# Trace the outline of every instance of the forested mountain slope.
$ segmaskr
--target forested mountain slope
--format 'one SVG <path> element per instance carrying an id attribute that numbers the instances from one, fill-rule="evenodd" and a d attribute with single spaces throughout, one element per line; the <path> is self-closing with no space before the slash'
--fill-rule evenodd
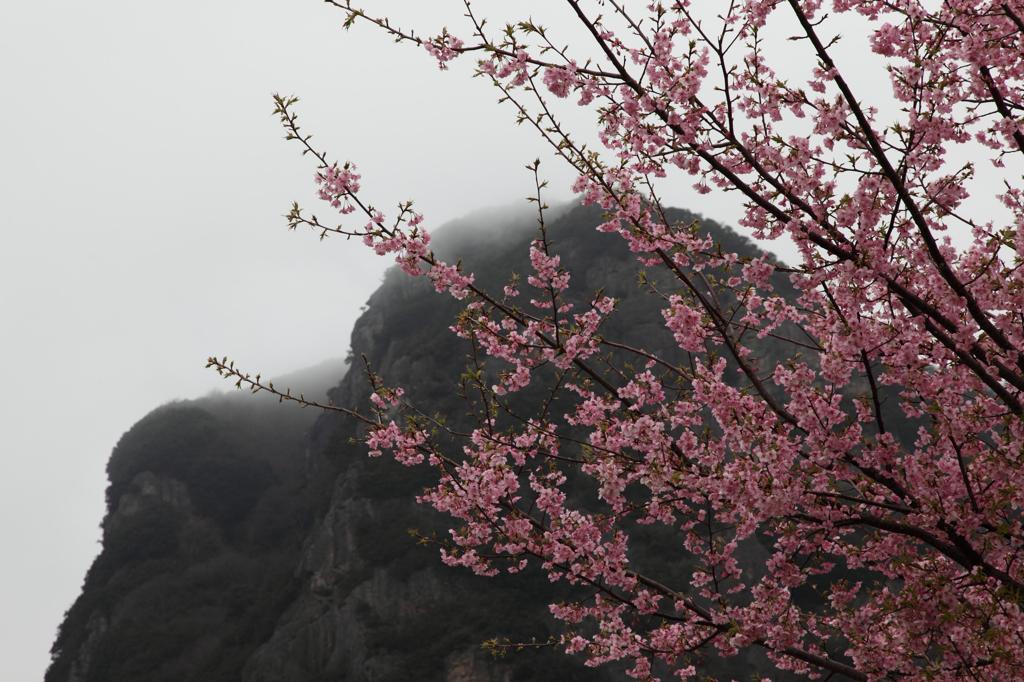
<path id="1" fill-rule="evenodd" d="M 424 535 L 444 531 L 443 519 L 412 500 L 433 477 L 429 469 L 407 469 L 386 458 L 368 459 L 359 428 L 351 419 L 237 395 L 176 403 L 158 408 L 125 433 L 111 456 L 103 548 L 59 632 L 46 682 L 109 682 L 184 681 L 307 682 L 333 680 L 591 680 L 620 678 L 622 671 L 589 669 L 552 647 L 538 647 L 497 659 L 480 648 L 486 638 L 544 641 L 555 632 L 544 605 L 561 590 L 536 573 L 487 580 L 440 564 L 435 548 L 418 544 L 409 529 Z M 336 404 L 366 409 L 369 393 L 362 358 L 391 385 L 405 386 L 412 401 L 458 422 L 466 409 L 454 392 L 467 350 L 448 329 L 461 304 L 434 292 L 429 283 L 392 270 L 370 299 L 351 336 L 351 364 L 343 379 L 337 365 L 322 371 L 321 381 L 338 384 L 329 393 Z M 594 231 L 601 218 L 598 209 L 569 207 L 549 225 L 549 234 L 582 299 L 600 288 L 621 301 L 605 333 L 671 354 L 673 339 L 661 322 L 658 282 L 638 283 L 639 266 L 619 237 Z M 532 217 L 491 215 L 468 218 L 439 231 L 434 246 L 448 258 L 458 255 L 486 290 L 500 290 L 512 272 L 528 272 L 526 244 L 534 237 Z M 633 559 L 666 575 L 686 576 L 688 559 L 668 532 L 649 529 Z M 704 663 L 707 674 L 739 677 L 772 672 L 754 655 Z M 725 248 L 756 255 L 758 250 L 727 228 L 703 221 Z M 765 363 L 783 357 L 769 339 L 756 348 Z M 755 565 L 764 551 L 754 542 L 744 553 Z M 675 210 L 672 218 L 688 224 L 696 216 Z M 788 281 L 776 274 L 779 291 L 789 291 Z"/>

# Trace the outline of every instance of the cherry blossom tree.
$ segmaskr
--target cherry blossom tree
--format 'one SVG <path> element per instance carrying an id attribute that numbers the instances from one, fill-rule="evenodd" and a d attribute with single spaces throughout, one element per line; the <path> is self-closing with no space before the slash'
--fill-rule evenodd
<path id="1" fill-rule="evenodd" d="M 402 390 L 373 375 L 372 411 L 329 405 L 366 422 L 370 456 L 388 452 L 404 465 L 435 467 L 438 483 L 420 498 L 454 520 L 442 561 L 489 576 L 535 564 L 586 596 L 550 607 L 565 626 L 560 645 L 595 665 L 625 660 L 632 678 L 651 679 L 667 670 L 684 680 L 696 677 L 702 651 L 726 657 L 755 646 L 778 668 L 815 677 L 1008 680 L 1024 670 L 1024 270 L 1024 93 L 1024 1 L 961 0 L 737 0 L 630 3 L 619 0 L 565 0 L 588 40 L 568 44 L 533 19 L 495 28 L 466 0 L 464 24 L 429 37 L 345 0 L 330 0 L 350 26 L 363 21 L 428 54 L 443 70 L 456 59 L 475 60 L 477 74 L 579 174 L 572 190 L 604 210 L 602 230 L 622 236 L 643 266 L 668 277 L 661 314 L 677 345 L 669 355 L 604 337 L 601 324 L 617 312 L 614 298 L 589 291 L 588 306 L 570 301 L 573 280 L 547 236 L 539 177 L 537 203 L 542 228 L 529 253 L 532 273 L 500 291 L 486 291 L 461 267 L 434 257 L 423 218 L 407 203 L 388 213 L 365 203 L 356 164 L 335 162 L 298 127 L 294 98 L 276 97 L 276 111 L 288 133 L 314 161 L 320 197 L 346 217 L 338 226 L 293 207 L 289 226 L 353 236 L 466 305 L 451 329 L 479 351 L 480 361 L 464 378 L 479 396 L 475 428 L 458 434 L 459 450 L 437 436 L 446 429 L 409 404 Z M 788 266 L 723 250 L 699 225 L 674 224 L 663 204 L 664 187 L 683 181 L 703 192 L 729 192 L 744 209 L 740 224 L 761 240 L 790 239 L 801 256 Z M 670 528 L 697 567 L 682 582 L 647 573 L 631 561 L 631 532 L 640 523 Z M 835 63 L 839 26 L 866 26 L 865 43 L 888 80 L 860 92 Z M 540 380 L 573 398 L 567 414 L 539 409 L 527 419 L 501 419 L 509 400 Z M 783 74 L 769 37 L 776 24 L 795 29 L 786 50 L 808 66 L 799 80 Z M 590 145 L 557 114 L 569 105 L 591 111 L 599 144 Z M 285 394 L 221 359 L 210 363 L 245 387 Z M 771 549 L 760 571 L 740 560 L 739 549 L 755 538 Z M 770 336 L 790 355 L 770 362 L 756 352 L 756 341 Z M 581 501 L 573 486 L 592 480 L 593 499 Z M 818 598 L 802 605 L 793 594 L 813 587 Z M 917 425 L 910 438 L 897 438 L 895 425 Z M 780 276 L 797 291 L 794 297 L 779 292 Z"/>

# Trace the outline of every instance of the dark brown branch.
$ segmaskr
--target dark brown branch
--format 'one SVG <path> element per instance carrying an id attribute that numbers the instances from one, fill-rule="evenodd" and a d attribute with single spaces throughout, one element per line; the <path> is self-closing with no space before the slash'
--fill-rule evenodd
<path id="1" fill-rule="evenodd" d="M 874 411 L 877 427 L 880 434 L 886 433 L 883 417 L 879 391 L 871 364 L 866 351 L 861 350 L 861 358 L 869 383 Z"/>
<path id="2" fill-rule="evenodd" d="M 820 40 L 815 29 L 797 0 L 788 0 L 807 37 L 811 42 L 821 63 L 832 75 L 832 79 L 840 90 L 858 123 L 872 154 L 909 213 L 925 245 L 930 258 L 942 277 L 956 294 L 964 299 L 973 319 L 993 340 L 1002 350 L 1014 350 L 1013 345 L 1000 330 L 989 319 L 970 292 L 957 277 L 942 254 L 927 222 L 899 174 L 888 159 L 874 130 L 851 90 Z"/>
<path id="3" fill-rule="evenodd" d="M 1013 600 L 1019 603 L 1024 599 L 1024 586 L 1003 570 L 997 568 L 988 562 L 960 535 L 950 527 L 946 526 L 941 529 L 951 541 L 946 542 L 934 534 L 920 527 L 866 514 L 862 514 L 856 517 L 834 521 L 835 527 L 856 526 L 865 526 L 912 537 L 921 541 L 969 571 L 978 566 L 987 576 L 995 579 L 1011 590 Z M 815 522 L 821 521 L 799 513 L 796 517 Z"/>
<path id="4" fill-rule="evenodd" d="M 982 66 L 980 69 L 981 77 L 993 100 L 999 113 L 1006 119 L 1010 121 L 1014 121 L 1014 117 L 1002 93 L 997 86 L 988 67 Z M 1012 136 L 1019 150 L 1024 154 L 1024 134 L 1019 129 L 1015 127 Z"/>

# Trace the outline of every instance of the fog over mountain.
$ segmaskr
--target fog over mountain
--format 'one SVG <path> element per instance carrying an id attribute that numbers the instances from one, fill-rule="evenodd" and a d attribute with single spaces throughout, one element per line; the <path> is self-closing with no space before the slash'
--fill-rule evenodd
<path id="1" fill-rule="evenodd" d="M 62 622 L 45 682 L 169 682 L 173 681 L 316 682 L 322 680 L 493 682 L 517 680 L 608 680 L 621 678 L 621 668 L 590 669 L 552 648 L 533 649 L 498 660 L 480 649 L 485 640 L 544 641 L 557 632 L 545 605 L 566 593 L 535 570 L 488 580 L 441 564 L 435 547 L 418 543 L 408 529 L 424 536 L 444 532 L 445 519 L 412 499 L 435 475 L 429 467 L 406 468 L 387 458 L 367 458 L 362 425 L 347 416 L 299 409 L 243 393 L 172 403 L 155 409 L 123 434 L 109 459 L 102 551 L 87 573 L 82 592 Z M 453 428 L 465 431 L 465 405 L 454 389 L 470 349 L 448 330 L 462 304 L 393 268 L 356 322 L 351 340 L 352 357 L 365 359 L 388 384 L 404 386 L 415 405 L 446 416 Z M 636 284 L 638 264 L 620 237 L 596 232 L 602 213 L 596 208 L 564 205 L 549 215 L 548 236 L 574 280 L 572 295 L 580 303 L 599 288 L 620 301 L 602 330 L 611 337 L 673 358 L 673 339 L 658 317 L 662 298 Z M 536 217 L 523 210 L 476 211 L 436 233 L 437 250 L 465 263 L 485 290 L 498 290 L 513 272 L 528 272 L 527 245 L 536 233 Z M 335 361 L 274 382 L 311 397 L 329 385 L 334 403 L 367 412 L 370 389 L 360 362 L 344 371 Z M 672 580 L 685 580 L 691 561 L 666 528 L 635 528 L 632 561 Z M 701 670 L 715 676 L 773 671 L 755 651 L 724 662 L 708 657 Z M 727 249 L 754 256 L 757 249 L 733 231 L 706 220 L 702 225 Z M 543 401 L 543 380 L 509 399 L 519 415 Z M 785 350 L 769 339 L 755 349 L 767 363 Z M 764 550 L 755 542 L 741 553 L 755 568 Z M 687 225 L 699 216 L 673 209 L 670 218 Z M 778 291 L 790 291 L 784 276 L 775 276 Z M 570 410 L 563 395 L 552 409 Z M 650 274 L 657 289 L 672 286 Z"/>

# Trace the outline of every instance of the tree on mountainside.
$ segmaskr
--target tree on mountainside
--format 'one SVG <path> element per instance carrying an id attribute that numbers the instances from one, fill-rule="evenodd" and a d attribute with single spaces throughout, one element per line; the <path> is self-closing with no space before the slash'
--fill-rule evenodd
<path id="1" fill-rule="evenodd" d="M 568 45 L 533 19 L 495 28 L 466 0 L 464 27 L 428 37 L 341 0 L 328 0 L 345 14 L 347 26 L 366 21 L 402 43 L 420 46 L 443 68 L 457 58 L 477 59 L 476 72 L 579 173 L 573 190 L 606 213 L 600 230 L 621 235 L 648 273 L 640 284 L 661 302 L 651 322 L 669 330 L 671 349 L 605 334 L 617 314 L 615 297 L 576 284 L 548 230 L 536 163 L 539 234 L 529 249 L 530 272 L 499 290 L 484 290 L 470 271 L 434 256 L 422 218 L 408 202 L 389 213 L 365 203 L 354 163 L 335 163 L 298 128 L 294 97 L 274 99 L 287 135 L 315 160 L 319 195 L 345 217 L 339 226 L 292 207 L 289 226 L 354 237 L 465 304 L 452 329 L 472 348 L 466 373 L 451 380 L 475 418 L 471 425 L 429 414 L 373 373 L 372 410 L 330 405 L 364 422 L 371 456 L 387 452 L 406 465 L 435 467 L 439 479 L 420 499 L 453 517 L 451 536 L 440 541 L 443 561 L 487 575 L 538 565 L 554 580 L 575 585 L 570 601 L 550 605 L 565 627 L 560 646 L 597 664 L 627 660 L 633 678 L 696 677 L 704 651 L 723 657 L 756 646 L 782 671 L 857 679 L 1012 679 L 1024 668 L 1024 188 L 1024 1 L 941 0 L 811 0 L 625 3 L 618 0 L 565 0 L 589 40 Z M 715 242 L 699 223 L 678 223 L 661 198 L 668 183 L 689 181 L 701 192 L 729 191 L 745 206 L 741 224 L 761 240 L 791 239 L 801 258 L 789 266 Z M 864 39 L 890 79 L 888 93 L 860 91 L 834 61 L 839 24 L 868 26 Z M 634 561 L 633 537 L 646 525 L 667 529 L 694 567 L 685 579 L 667 578 Z M 601 149 L 590 147 L 556 113 L 561 98 L 593 112 Z M 786 48 L 812 66 L 793 77 L 768 37 L 778 24 L 797 32 Z M 210 364 L 252 390 L 281 391 L 214 357 Z M 770 550 L 763 566 L 740 560 L 743 548 L 756 540 Z M 782 356 L 758 352 L 765 338 L 786 350 Z"/>

